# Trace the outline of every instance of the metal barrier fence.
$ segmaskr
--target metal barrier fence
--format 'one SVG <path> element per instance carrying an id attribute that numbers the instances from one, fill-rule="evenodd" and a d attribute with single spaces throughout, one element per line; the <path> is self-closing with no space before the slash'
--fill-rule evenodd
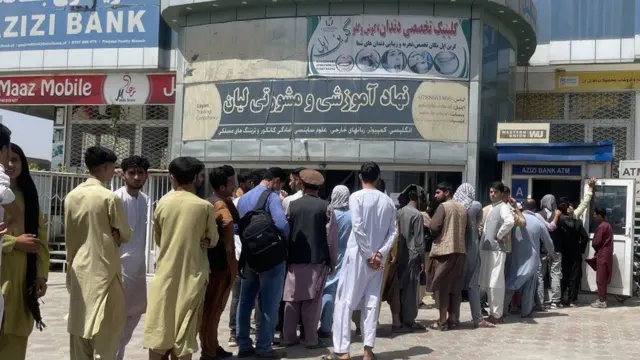
<path id="1" fill-rule="evenodd" d="M 87 178 L 87 174 L 64 173 L 40 171 L 30 171 L 38 191 L 40 206 L 46 220 L 47 226 L 49 247 L 51 252 L 51 258 L 52 268 L 60 268 L 66 272 L 66 255 L 64 221 L 64 201 L 68 193 Z M 153 265 L 155 261 L 155 246 L 152 239 L 152 218 L 155 206 L 160 198 L 170 191 L 171 187 L 169 176 L 167 172 L 149 173 L 149 178 L 142 191 L 149 196 L 147 216 L 146 260 L 148 273 L 153 272 Z M 109 186 L 111 190 L 115 190 L 123 186 L 123 180 L 118 176 L 114 176 Z"/>

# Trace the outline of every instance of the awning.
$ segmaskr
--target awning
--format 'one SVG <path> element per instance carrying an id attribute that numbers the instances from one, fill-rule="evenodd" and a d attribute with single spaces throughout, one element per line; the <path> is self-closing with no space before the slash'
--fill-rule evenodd
<path id="1" fill-rule="evenodd" d="M 531 161 L 558 162 L 587 161 L 604 162 L 613 161 L 613 141 L 604 141 L 597 143 L 557 143 L 535 144 L 494 144 L 498 154 L 498 161 Z"/>

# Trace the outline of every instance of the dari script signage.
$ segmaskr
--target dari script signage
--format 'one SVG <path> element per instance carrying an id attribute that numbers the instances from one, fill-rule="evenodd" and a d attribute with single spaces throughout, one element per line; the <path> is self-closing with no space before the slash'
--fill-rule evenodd
<path id="1" fill-rule="evenodd" d="M 452 18 L 443 18 L 419 16 L 356 15 L 358 16 L 313 16 L 309 18 L 308 47 L 308 70 L 310 75 L 327 76 L 343 76 L 390 77 L 394 78 L 403 77 L 429 79 L 468 79 L 469 75 L 470 21 Z"/>
<path id="2" fill-rule="evenodd" d="M 212 83 L 189 85 L 185 89 L 183 140 L 276 139 L 388 139 L 458 141 L 466 141 L 468 118 L 468 84 L 449 81 L 437 82 L 404 81 L 399 80 L 305 79 L 252 82 Z"/>

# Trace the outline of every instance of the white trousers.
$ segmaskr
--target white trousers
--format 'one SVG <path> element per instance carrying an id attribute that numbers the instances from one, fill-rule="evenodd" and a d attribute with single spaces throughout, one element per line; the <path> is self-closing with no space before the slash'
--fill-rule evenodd
<path id="1" fill-rule="evenodd" d="M 339 280 L 334 304 L 333 325 L 333 341 L 335 354 L 349 353 L 351 330 L 351 320 L 352 312 L 358 308 L 361 312 L 361 321 L 360 328 L 362 329 L 363 345 L 373 348 L 375 347 L 376 333 L 379 313 L 380 293 L 383 277 L 383 271 L 375 271 L 368 266 L 367 261 L 358 254 L 345 254 Z"/>
<path id="2" fill-rule="evenodd" d="M 124 360 L 125 349 L 127 345 L 130 341 L 135 330 L 141 318 L 142 314 L 131 316 L 127 316 L 126 323 L 120 341 L 120 345 L 118 353 L 117 360 Z"/>
<path id="3" fill-rule="evenodd" d="M 487 251 L 483 250 L 479 252 L 481 264 L 480 268 L 479 285 L 487 294 L 490 311 L 490 315 L 497 319 L 503 317 L 503 311 L 505 296 L 505 265 L 507 254 L 501 251 Z"/>

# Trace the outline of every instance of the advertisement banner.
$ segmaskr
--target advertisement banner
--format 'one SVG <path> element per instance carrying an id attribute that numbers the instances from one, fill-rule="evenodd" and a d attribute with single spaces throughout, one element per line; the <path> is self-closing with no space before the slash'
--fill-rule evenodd
<path id="1" fill-rule="evenodd" d="M 308 41 L 308 70 L 310 75 L 331 76 L 404 77 L 426 79 L 469 79 L 470 21 L 451 18 L 441 18 L 417 16 L 358 15 L 356 16 L 314 16 L 309 18 Z"/>
<path id="2" fill-rule="evenodd" d="M 109 75 L 68 75 L 32 76 L 0 77 L 0 105 L 98 105 L 109 104 L 130 105 L 153 104 L 175 104 L 175 74 L 111 74 Z"/>
<path id="3" fill-rule="evenodd" d="M 582 91 L 607 90 L 631 90 L 640 88 L 640 71 L 612 71 L 610 72 L 556 72 L 556 90 L 569 92 Z"/>
<path id="4" fill-rule="evenodd" d="M 403 139 L 445 141 L 466 141 L 468 118 L 468 84 L 458 82 L 429 82 L 397 80 L 310 79 L 251 82 L 194 84 L 186 87 L 183 122 L 183 140 L 272 139 Z"/>
<path id="5" fill-rule="evenodd" d="M 71 49 L 125 48 L 159 47 L 160 10 L 160 2 L 156 0 L 0 0 L 0 51 Z"/>

